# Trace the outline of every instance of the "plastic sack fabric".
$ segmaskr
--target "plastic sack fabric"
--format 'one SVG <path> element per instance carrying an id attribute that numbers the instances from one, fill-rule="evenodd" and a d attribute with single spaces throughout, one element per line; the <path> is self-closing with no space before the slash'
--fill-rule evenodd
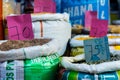
<path id="1" fill-rule="evenodd" d="M 13 49 L 5 51 L 0 51 L 0 61 L 12 60 L 19 59 L 31 59 L 41 56 L 45 56 L 53 54 L 58 51 L 60 47 L 59 48 L 58 41 L 55 39 L 53 39 L 47 43 L 42 45 L 34 46 L 26 47 L 17 49 Z M 1 41 L 1 43 L 6 42 L 6 39 L 5 41 Z"/>
<path id="2" fill-rule="evenodd" d="M 89 0 L 62 0 L 61 3 L 62 4 L 61 7 L 61 12 L 66 12 L 70 14 L 70 19 L 72 24 L 79 24 L 84 25 L 84 21 L 85 13 L 86 10 L 95 11 L 97 11 L 97 0 L 91 0 L 93 1 Z"/>
<path id="3" fill-rule="evenodd" d="M 83 41 L 87 39 L 92 39 L 87 35 L 77 35 L 73 37 L 70 41 L 70 46 L 73 47 L 83 47 L 84 45 Z"/>
<path id="4" fill-rule="evenodd" d="M 93 74 L 81 72 L 73 71 L 69 70 L 61 69 L 59 73 L 60 77 L 57 79 L 62 80 L 119 80 L 120 78 L 120 71 L 115 71 L 103 73 L 97 74 Z"/>
<path id="5" fill-rule="evenodd" d="M 66 49 L 66 48 L 68 41 L 71 37 L 71 24 L 69 22 L 69 15 L 67 13 L 63 13 L 63 14 L 58 13 L 56 14 L 34 14 L 30 15 L 32 16 L 32 23 L 34 35 L 34 38 L 39 38 L 43 37 L 54 38 L 58 40 L 59 41 L 60 51 L 59 49 L 58 53 L 60 56 L 63 55 Z"/>
<path id="6" fill-rule="evenodd" d="M 91 39 L 93 38 L 88 36 L 90 35 L 77 35 L 73 37 L 70 41 L 70 46 L 73 47 L 81 47 L 79 46 L 83 47 L 84 46 L 83 41 L 87 39 Z M 120 45 L 120 35 L 110 34 L 106 35 L 108 36 L 108 39 L 109 45 L 113 46 L 111 45 Z"/>
<path id="7" fill-rule="evenodd" d="M 61 61 L 61 65 L 66 69 L 73 70 L 73 71 L 77 71 L 89 73 L 96 73 L 94 74 L 99 73 L 114 71 L 120 70 L 120 60 L 119 60 L 113 61 L 115 60 L 111 61 L 104 62 L 97 64 L 89 64 L 82 62 L 84 63 L 73 63 L 76 62 L 85 60 L 85 55 L 83 54 L 81 55 L 80 55 L 73 57 L 63 57 Z M 120 56 L 118 55 L 117 54 L 114 56 L 119 56 L 118 58 L 120 59 Z M 111 53 L 111 55 L 115 55 L 113 54 Z"/>
<path id="8" fill-rule="evenodd" d="M 45 57 L 41 57 L 30 60 L 20 61 L 16 60 L 12 61 L 8 61 L 0 63 L 0 72 L 1 70 L 0 76 L 0 80 L 56 80 L 56 75 L 58 67 L 59 61 L 60 63 L 59 56 L 55 54 Z"/>

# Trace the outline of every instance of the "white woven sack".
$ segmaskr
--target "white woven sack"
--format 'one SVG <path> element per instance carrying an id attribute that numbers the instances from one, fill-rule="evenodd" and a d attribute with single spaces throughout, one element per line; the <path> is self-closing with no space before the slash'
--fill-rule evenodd
<path id="1" fill-rule="evenodd" d="M 86 63 L 77 64 L 79 63 L 72 63 L 75 62 L 80 61 L 85 59 L 84 54 L 81 54 L 83 55 L 79 55 L 74 57 L 63 57 L 61 61 L 61 65 L 65 68 L 71 70 L 83 72 L 92 73 L 101 73 L 105 72 L 114 71 L 120 70 L 120 60 L 118 61 L 105 62 L 98 64 L 92 64 L 90 65 Z"/>
<path id="2" fill-rule="evenodd" d="M 71 24 L 69 22 L 69 15 L 67 13 L 63 13 L 63 14 L 58 13 L 56 14 L 34 14 L 30 15 L 32 16 L 32 24 L 34 33 L 34 37 L 37 38 L 46 37 L 50 38 L 54 38 L 58 39 L 60 47 L 60 51 L 59 49 L 58 53 L 60 56 L 64 54 L 68 40 L 71 38 Z"/>
<path id="3" fill-rule="evenodd" d="M 57 39 L 52 39 L 51 41 L 43 45 L 33 46 L 16 49 L 12 49 L 7 51 L 0 51 L 0 61 L 12 60 L 19 59 L 30 59 L 35 58 L 41 56 L 47 56 L 55 53 L 60 49 Z M 6 41 L 1 41 L 0 43 L 4 42 Z"/>
<path id="4" fill-rule="evenodd" d="M 81 47 L 79 46 L 83 47 L 84 45 L 84 44 L 83 40 L 76 40 L 76 38 L 88 38 L 90 36 L 86 35 L 77 35 L 73 37 L 70 41 L 70 46 L 73 47 Z"/>
<path id="5" fill-rule="evenodd" d="M 83 41 L 85 40 L 76 40 L 76 38 L 89 38 L 89 36 L 87 35 L 76 35 L 78 36 L 74 36 L 70 41 L 71 48 L 72 47 L 79 47 L 79 46 L 83 47 L 84 46 L 84 42 Z M 114 38 L 112 39 L 108 38 L 109 45 L 120 45 L 120 38 Z M 113 35 L 108 34 L 107 36 L 120 36 L 120 35 L 116 35 L 112 34 Z"/>

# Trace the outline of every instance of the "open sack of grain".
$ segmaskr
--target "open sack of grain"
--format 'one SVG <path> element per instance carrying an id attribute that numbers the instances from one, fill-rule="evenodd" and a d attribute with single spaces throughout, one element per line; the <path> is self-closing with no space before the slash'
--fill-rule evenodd
<path id="1" fill-rule="evenodd" d="M 73 56 L 80 55 L 78 54 L 83 54 L 84 52 L 84 40 L 90 39 L 94 39 L 91 37 L 88 36 L 90 35 L 76 35 L 78 36 L 74 36 L 70 41 L 71 51 L 70 55 Z M 108 37 L 108 41 L 111 54 L 112 53 L 119 53 L 120 51 L 120 49 L 117 48 L 120 46 L 120 34 L 109 34 L 107 35 Z"/>
<path id="2" fill-rule="evenodd" d="M 16 60 L 12 61 L 0 62 L 0 80 L 56 80 L 56 75 L 58 68 L 58 67 L 60 60 L 58 55 L 56 54 L 52 54 L 52 55 L 44 57 L 40 57 L 33 59 L 23 60 L 25 61 L 21 60 Z"/>
<path id="3" fill-rule="evenodd" d="M 63 57 L 61 61 L 62 68 L 59 71 L 58 76 L 58 80 L 110 80 L 108 79 L 113 80 L 119 80 L 120 78 L 120 53 L 115 55 L 114 53 L 112 54 L 111 52 L 111 56 L 110 61 L 102 62 L 97 63 L 97 62 L 93 64 L 87 63 L 85 61 L 85 55 L 83 54 L 73 57 Z"/>
<path id="4" fill-rule="evenodd" d="M 66 48 L 68 41 L 71 37 L 71 25 L 69 21 L 69 15 L 66 13 L 61 14 L 59 13 L 52 14 L 50 13 L 44 13 L 46 14 L 39 13 L 41 14 L 37 13 L 39 14 L 33 14 L 29 15 L 25 14 L 21 15 L 12 15 L 7 17 L 8 30 L 9 34 L 9 39 L 15 40 L 12 38 L 15 37 L 15 39 L 21 40 L 20 39 L 20 38 L 23 39 L 31 39 L 35 38 L 33 39 L 45 38 L 43 37 L 48 38 L 54 38 L 58 40 L 60 48 L 60 50 L 58 50 L 58 53 L 60 56 L 63 55 L 66 49 Z M 16 34 L 20 34 L 18 35 L 16 37 Z M 22 37 L 22 38 L 20 37 L 21 35 Z M 26 20 L 27 19 L 29 20 Z M 12 31 L 13 30 L 15 31 Z M 14 32 L 16 33 L 13 33 Z M 24 35 L 25 34 L 27 35 Z M 32 36 L 29 36 L 30 35 Z"/>
<path id="5" fill-rule="evenodd" d="M 115 71 L 120 70 L 120 53 L 115 55 L 116 54 L 112 53 L 111 54 L 110 60 L 105 62 L 104 61 L 93 63 L 95 64 L 90 63 L 86 63 L 85 60 L 85 55 L 84 54 L 78 55 L 74 57 L 63 57 L 61 61 L 62 66 L 66 69 L 71 70 L 83 72 L 90 73 L 94 73 L 94 74 L 106 72 Z"/>
<path id="6" fill-rule="evenodd" d="M 10 40 L 0 41 L 0 61 L 12 60 L 19 59 L 30 59 L 35 58 L 41 56 L 46 56 L 56 53 L 60 48 L 57 40 L 55 39 L 45 38 L 40 38 L 42 39 L 25 40 Z"/>

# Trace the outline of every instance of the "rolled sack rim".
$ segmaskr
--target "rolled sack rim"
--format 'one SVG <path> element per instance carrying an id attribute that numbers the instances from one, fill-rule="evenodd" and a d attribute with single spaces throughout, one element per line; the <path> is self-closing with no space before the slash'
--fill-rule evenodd
<path id="1" fill-rule="evenodd" d="M 57 53 L 57 52 L 60 48 L 59 43 L 58 45 L 58 40 L 56 39 L 52 39 L 52 40 L 45 44 L 41 45 L 26 47 L 17 49 L 13 49 L 6 51 L 0 51 L 0 55 L 4 56 L 5 57 L 1 57 L 0 61 L 5 59 L 2 58 L 8 58 L 8 60 L 10 59 L 11 60 L 18 59 L 30 59 L 35 58 L 41 56 L 45 56 L 50 55 L 56 53 Z M 18 54 L 22 56 L 22 57 L 19 58 L 17 55 Z M 10 57 L 11 56 L 14 56 L 14 58 L 12 59 Z M 8 57 L 8 56 L 5 55 L 11 55 Z M 4 42 L 6 41 L 1 41 Z"/>
<path id="2" fill-rule="evenodd" d="M 78 71 L 78 72 L 81 71 L 79 72 L 93 73 L 100 73 L 114 71 L 120 70 L 120 60 L 116 61 L 105 62 L 98 64 L 90 64 L 90 65 L 86 63 L 80 63 L 82 64 L 77 63 L 73 63 L 73 62 L 80 61 L 84 59 L 85 59 L 85 57 L 83 53 L 82 55 L 80 55 L 73 57 L 63 57 L 61 60 L 61 64 L 65 69 L 69 70 Z"/>

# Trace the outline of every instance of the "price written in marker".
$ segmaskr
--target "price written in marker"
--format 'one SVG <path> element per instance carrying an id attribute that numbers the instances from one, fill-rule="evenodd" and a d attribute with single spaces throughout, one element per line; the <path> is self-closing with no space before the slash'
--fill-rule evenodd
<path id="1" fill-rule="evenodd" d="M 105 35 L 105 37 L 92 39 L 88 40 L 84 40 L 84 49 L 86 62 L 89 62 L 87 63 L 92 62 L 97 62 L 105 60 L 110 60 L 110 55 L 108 43 L 108 39 Z"/>
<path id="2" fill-rule="evenodd" d="M 92 23 L 90 32 L 90 36 L 93 37 L 103 37 L 107 35 L 108 27 L 108 20 L 104 20 L 92 19 Z"/>
<path id="3" fill-rule="evenodd" d="M 21 14 L 23 15 L 9 16 L 7 17 L 7 21 L 8 31 L 8 35 L 10 40 L 24 40 L 33 39 L 34 37 L 33 31 L 32 28 L 32 22 L 30 14 Z"/>
<path id="4" fill-rule="evenodd" d="M 55 13 L 56 11 L 56 3 L 52 0 L 34 0 L 34 13 L 44 12 L 48 12 Z"/>

